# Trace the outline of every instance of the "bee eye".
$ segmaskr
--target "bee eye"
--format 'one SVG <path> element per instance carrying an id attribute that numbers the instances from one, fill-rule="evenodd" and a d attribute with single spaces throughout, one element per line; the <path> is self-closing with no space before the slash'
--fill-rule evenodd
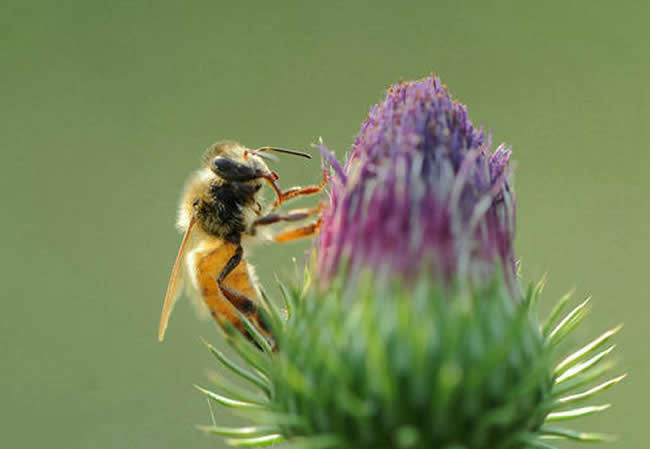
<path id="1" fill-rule="evenodd" d="M 199 199 L 196 199 L 192 204 L 194 208 L 195 208 L 199 205 L 200 201 Z"/>
<path id="2" fill-rule="evenodd" d="M 216 172 L 222 172 L 228 169 L 231 164 L 231 162 L 227 159 L 223 157 L 219 156 L 217 156 L 212 160 L 211 164 L 211 168 Z"/>
<path id="3" fill-rule="evenodd" d="M 235 161 L 220 156 L 215 158 L 211 162 L 210 167 L 213 172 L 225 180 L 232 182 L 245 182 L 264 177 L 265 173 L 258 168 L 254 166 Z"/>

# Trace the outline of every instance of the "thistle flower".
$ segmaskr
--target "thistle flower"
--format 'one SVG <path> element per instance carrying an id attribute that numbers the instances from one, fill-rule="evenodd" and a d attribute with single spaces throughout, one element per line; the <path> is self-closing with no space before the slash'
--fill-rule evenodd
<path id="1" fill-rule="evenodd" d="M 510 149 L 503 144 L 490 153 L 490 141 L 482 128 L 477 129 L 468 118 L 466 107 L 453 100 L 447 89 L 437 78 L 430 77 L 423 80 L 397 84 L 389 89 L 384 101 L 373 107 L 362 125 L 344 169 L 335 165 L 336 176 L 331 188 L 329 201 L 323 212 L 322 231 L 319 242 L 318 269 L 321 280 L 326 282 L 337 273 L 341 261 L 345 260 L 352 271 L 367 265 L 377 272 L 400 273 L 408 277 L 419 275 L 424 264 L 434 279 L 447 282 L 468 276 L 475 281 L 486 282 L 494 272 L 498 260 L 513 295 L 518 293 L 513 247 L 515 206 L 514 196 L 508 182 Z"/>
<path id="2" fill-rule="evenodd" d="M 318 254 L 314 266 L 306 270 L 303 287 L 281 285 L 286 314 L 262 292 L 267 321 L 280 349 L 273 352 L 264 338 L 244 316 L 240 317 L 258 346 L 239 336 L 228 340 L 241 362 L 236 362 L 212 346 L 208 346 L 220 362 L 251 388 L 243 388 L 218 380 L 219 392 L 200 389 L 211 399 L 259 423 L 252 427 L 226 428 L 213 424 L 203 429 L 227 437 L 232 445 L 257 446 L 284 441 L 298 448 L 400 448 L 489 449 L 552 448 L 547 439 L 565 438 L 583 441 L 605 440 L 606 436 L 557 427 L 553 424 L 606 410 L 607 404 L 577 406 L 623 379 L 622 375 L 600 383 L 599 379 L 613 367 L 605 362 L 614 346 L 606 347 L 619 328 L 612 329 L 558 362 L 560 344 L 587 315 L 586 301 L 559 319 L 571 296 L 562 299 L 543 323 L 536 313 L 543 282 L 521 294 L 516 277 L 512 242 L 514 235 L 514 195 L 508 182 L 510 149 L 502 145 L 491 153 L 489 139 L 468 120 L 466 108 L 454 101 L 436 77 L 392 86 L 384 102 L 372 108 L 343 168 L 322 144 L 321 149 L 335 172 L 322 220 Z"/>

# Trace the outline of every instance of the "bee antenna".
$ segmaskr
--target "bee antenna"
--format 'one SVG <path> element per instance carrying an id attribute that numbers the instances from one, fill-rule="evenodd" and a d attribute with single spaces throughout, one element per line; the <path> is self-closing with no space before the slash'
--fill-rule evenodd
<path id="1" fill-rule="evenodd" d="M 292 155 L 303 157 L 308 159 L 312 159 L 311 155 L 306 153 L 282 148 L 272 147 L 264 147 L 256 149 L 252 152 L 256 153 L 260 153 L 262 152 L 271 151 Z"/>
<path id="2" fill-rule="evenodd" d="M 263 154 L 256 151 L 251 150 L 250 153 L 255 155 L 263 159 L 270 161 L 276 161 L 279 159 L 278 158 L 271 154 Z"/>

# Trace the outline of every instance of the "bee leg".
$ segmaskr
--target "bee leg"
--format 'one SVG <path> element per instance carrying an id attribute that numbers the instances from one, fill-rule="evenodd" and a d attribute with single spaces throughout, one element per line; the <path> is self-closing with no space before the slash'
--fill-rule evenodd
<path id="1" fill-rule="evenodd" d="M 323 178 L 321 184 L 302 187 L 293 187 L 284 191 L 281 191 L 275 182 L 275 179 L 265 178 L 269 184 L 273 187 L 278 198 L 276 200 L 273 206 L 276 207 L 288 200 L 300 196 L 310 195 L 318 193 L 323 190 L 327 183 L 328 178 L 327 171 L 323 169 Z"/>
<path id="2" fill-rule="evenodd" d="M 311 236 L 318 234 L 320 228 L 321 220 L 320 216 L 316 221 L 310 224 L 284 232 L 273 237 L 276 242 L 287 242 Z"/>
<path id="3" fill-rule="evenodd" d="M 217 284 L 221 292 L 230 303 L 234 307 L 260 329 L 261 333 L 267 338 L 273 349 L 276 349 L 276 345 L 268 327 L 263 318 L 259 313 L 258 309 L 254 301 L 245 295 L 236 291 L 224 284 L 226 278 L 239 264 L 242 260 L 243 256 L 243 248 L 239 244 L 233 255 L 228 261 L 217 278 Z M 248 339 L 258 346 L 258 344 L 243 326 L 236 326 Z"/>
<path id="4" fill-rule="evenodd" d="M 282 215 L 274 213 L 270 213 L 261 217 L 254 222 L 254 226 L 264 225 L 268 225 L 283 221 L 286 222 L 290 222 L 302 220 L 312 215 L 319 213 L 322 209 L 323 205 L 319 204 L 316 208 L 308 209 L 295 209 L 289 210 L 286 215 Z"/>

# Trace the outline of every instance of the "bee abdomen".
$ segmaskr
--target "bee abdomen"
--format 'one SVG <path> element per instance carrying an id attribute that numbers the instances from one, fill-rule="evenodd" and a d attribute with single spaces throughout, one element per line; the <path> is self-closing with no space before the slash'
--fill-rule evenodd
<path id="1" fill-rule="evenodd" d="M 250 276 L 247 262 L 243 259 L 234 270 L 224 279 L 224 285 L 243 297 L 237 304 L 232 304 L 223 296 L 216 279 L 236 250 L 236 245 L 225 243 L 214 249 L 209 249 L 197 254 L 194 268 L 202 297 L 211 314 L 218 323 L 223 326 L 227 321 L 243 334 L 252 340 L 243 324 L 235 312 L 235 308 L 245 315 L 249 320 L 258 325 L 261 331 L 269 338 L 271 337 L 267 323 L 263 321 L 255 301 L 259 299 L 257 291 Z"/>

